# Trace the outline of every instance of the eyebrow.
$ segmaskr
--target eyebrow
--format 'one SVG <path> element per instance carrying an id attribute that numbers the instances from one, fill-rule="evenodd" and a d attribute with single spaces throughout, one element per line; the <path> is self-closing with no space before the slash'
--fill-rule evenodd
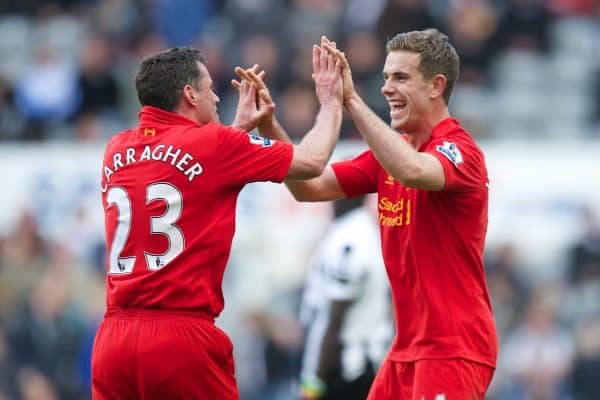
<path id="1" fill-rule="evenodd" d="M 410 74 L 406 72 L 402 71 L 400 72 L 398 71 L 390 73 L 383 71 L 382 74 L 385 77 L 408 78 L 409 76 L 410 78 Z"/>

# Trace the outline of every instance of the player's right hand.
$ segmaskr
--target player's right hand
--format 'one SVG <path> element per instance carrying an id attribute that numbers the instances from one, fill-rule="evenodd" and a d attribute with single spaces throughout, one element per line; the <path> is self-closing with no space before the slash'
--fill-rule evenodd
<path id="1" fill-rule="evenodd" d="M 351 99 L 358 96 L 355 88 L 349 63 L 345 55 L 345 53 L 339 50 L 335 42 L 329 40 L 326 36 L 322 36 L 321 41 L 321 48 L 325 49 L 330 54 L 334 56 L 336 60 L 340 62 L 343 81 L 343 103 L 346 104 Z"/>

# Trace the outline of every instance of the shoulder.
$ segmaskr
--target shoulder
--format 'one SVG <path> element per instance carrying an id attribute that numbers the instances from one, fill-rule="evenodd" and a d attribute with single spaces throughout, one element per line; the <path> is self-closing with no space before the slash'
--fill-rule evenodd
<path id="1" fill-rule="evenodd" d="M 472 160 L 483 161 L 484 159 L 484 154 L 482 150 L 469 133 L 462 126 L 457 126 L 456 128 L 434 138 L 429 145 L 429 151 L 433 152 L 440 153 L 447 158 L 454 164 L 457 165 L 468 159 Z"/>
<path id="2" fill-rule="evenodd" d="M 119 147 L 123 143 L 130 137 L 137 132 L 137 128 L 129 128 L 113 135 L 108 141 L 105 147 L 105 153 Z"/>

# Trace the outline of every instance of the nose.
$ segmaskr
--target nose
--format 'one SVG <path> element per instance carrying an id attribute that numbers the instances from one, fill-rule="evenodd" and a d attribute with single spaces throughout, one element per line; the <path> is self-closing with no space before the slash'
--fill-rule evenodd
<path id="1" fill-rule="evenodd" d="M 213 95 L 216 103 L 220 102 L 220 100 L 219 96 L 215 93 L 213 91 Z"/>
<path id="2" fill-rule="evenodd" d="M 383 85 L 381 88 L 381 93 L 384 95 L 390 94 L 393 90 L 393 89 L 389 83 L 389 80 L 385 80 Z"/>

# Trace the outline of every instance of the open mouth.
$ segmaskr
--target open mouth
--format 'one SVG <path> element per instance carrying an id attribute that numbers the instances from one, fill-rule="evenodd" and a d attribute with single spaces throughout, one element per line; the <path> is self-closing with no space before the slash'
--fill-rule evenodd
<path id="1" fill-rule="evenodd" d="M 407 103 L 403 101 L 390 101 L 389 104 L 391 113 L 398 113 L 403 111 L 406 109 Z"/>

